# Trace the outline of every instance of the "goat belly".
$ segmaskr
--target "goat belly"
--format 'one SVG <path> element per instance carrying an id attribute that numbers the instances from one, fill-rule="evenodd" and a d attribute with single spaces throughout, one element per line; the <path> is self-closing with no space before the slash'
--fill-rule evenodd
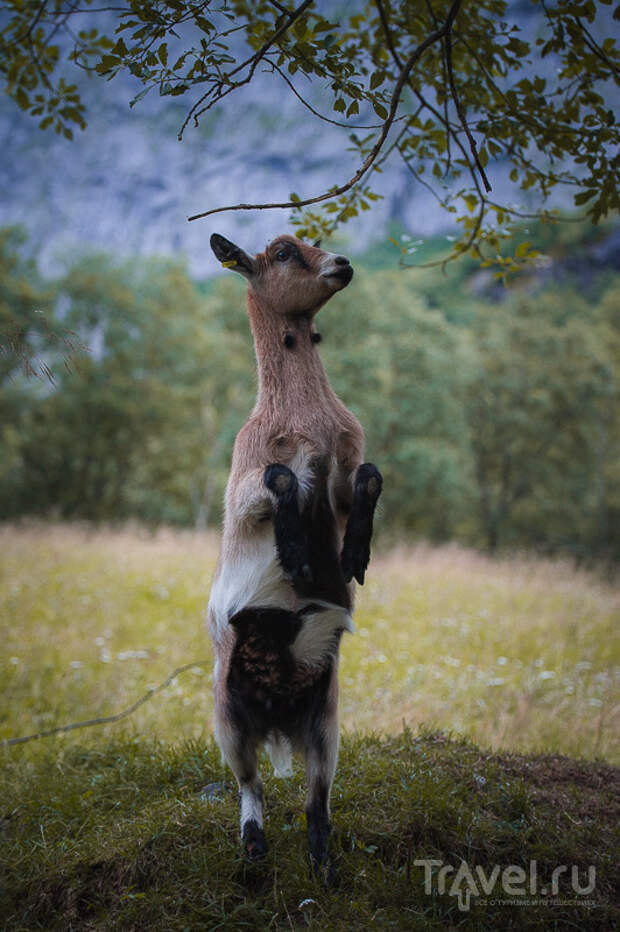
<path id="1" fill-rule="evenodd" d="M 236 640 L 232 651 L 227 679 L 228 711 L 234 722 L 248 735 L 263 739 L 275 729 L 288 737 L 295 744 L 312 722 L 322 715 L 342 631 L 349 627 L 347 614 L 338 609 L 325 609 L 321 606 L 311 604 L 297 612 L 271 608 L 248 608 L 231 617 L 230 622 L 235 631 Z M 309 648 L 305 657 L 304 650 L 306 644 Z M 318 625 L 320 632 L 311 631 Z"/>

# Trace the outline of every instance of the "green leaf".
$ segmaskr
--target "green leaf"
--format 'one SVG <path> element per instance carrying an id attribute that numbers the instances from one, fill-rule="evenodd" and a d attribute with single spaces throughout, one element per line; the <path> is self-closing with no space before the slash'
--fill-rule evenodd
<path id="1" fill-rule="evenodd" d="M 524 241 L 517 246 L 515 252 L 515 258 L 520 259 L 525 258 L 531 246 L 531 241 Z"/>
<path id="2" fill-rule="evenodd" d="M 382 104 L 378 102 L 373 102 L 373 108 L 375 112 L 382 120 L 386 120 L 388 116 L 388 112 L 386 108 Z"/>
<path id="3" fill-rule="evenodd" d="M 579 192 L 575 195 L 574 200 L 575 205 L 583 205 L 596 195 L 598 193 L 594 190 L 588 190 Z"/>
<path id="4" fill-rule="evenodd" d="M 337 98 L 334 104 L 333 109 L 339 112 L 344 112 L 346 108 L 345 100 L 342 98 Z"/>
<path id="5" fill-rule="evenodd" d="M 21 86 L 17 90 L 15 96 L 16 101 L 22 110 L 27 110 L 29 106 L 29 100 L 28 96 Z"/>
<path id="6" fill-rule="evenodd" d="M 162 66 L 166 67 L 168 58 L 167 44 L 163 43 L 158 50 L 158 56 L 160 63 L 161 61 Z"/>
<path id="7" fill-rule="evenodd" d="M 139 92 L 129 103 L 130 108 L 134 108 L 135 104 L 145 97 L 148 92 L 150 88 L 146 87 Z M 168 92 L 172 94 L 172 91 Z"/>
<path id="8" fill-rule="evenodd" d="M 370 90 L 374 90 L 378 87 L 385 81 L 386 75 L 385 71 L 381 70 L 376 70 L 372 75 L 370 81 Z"/>

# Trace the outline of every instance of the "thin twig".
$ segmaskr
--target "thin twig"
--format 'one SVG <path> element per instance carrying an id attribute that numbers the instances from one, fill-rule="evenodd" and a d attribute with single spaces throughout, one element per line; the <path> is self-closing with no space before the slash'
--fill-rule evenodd
<path id="1" fill-rule="evenodd" d="M 0 747 L 7 747 L 22 744 L 78 729 L 100 725 L 115 723 L 129 716 L 143 704 L 165 688 L 179 675 L 196 666 L 204 666 L 210 664 L 211 660 L 198 660 L 178 667 L 159 685 L 151 688 L 128 708 L 116 714 L 68 724 L 25 736 L 9 738 L 0 740 Z"/>
<path id="2" fill-rule="evenodd" d="M 31 36 L 34 29 L 40 19 L 47 4 L 48 0 L 42 0 L 38 10 L 37 11 L 35 16 L 25 32 L 13 39 L 13 43 L 18 43 Z"/>
<path id="3" fill-rule="evenodd" d="M 445 23 L 422 42 L 409 57 L 398 78 L 392 96 L 389 112 L 376 143 L 356 173 L 345 183 L 317 196 L 300 200 L 259 204 L 239 204 L 216 208 L 190 216 L 187 220 L 191 221 L 218 213 L 231 211 L 299 208 L 335 198 L 349 190 L 362 178 L 374 163 L 385 141 L 395 119 L 400 100 L 400 96 L 414 66 L 426 49 L 445 36 L 452 26 L 462 0 L 453 0 Z"/>
<path id="4" fill-rule="evenodd" d="M 266 41 L 256 53 L 226 74 L 227 81 L 250 64 L 249 73 L 243 80 L 230 84 L 225 92 L 221 90 L 223 81 L 218 84 L 217 92 L 213 87 L 203 95 L 190 109 L 177 136 L 180 140 L 192 116 L 196 122 L 199 116 L 215 103 L 232 91 L 250 82 L 257 66 L 272 45 L 285 34 L 293 23 L 302 15 L 314 0 L 304 0 L 297 9 L 291 12 L 287 21 L 274 32 L 270 39 Z M 215 93 L 215 97 L 208 105 L 199 110 L 201 104 L 205 102 L 210 95 Z"/>
<path id="5" fill-rule="evenodd" d="M 594 38 L 578 16 L 571 17 L 579 29 L 580 28 L 584 35 L 584 39 L 585 43 L 593 54 L 601 60 L 617 77 L 620 76 L 620 70 L 616 64 L 607 57 L 601 48 L 596 42 Z"/>
<path id="6" fill-rule="evenodd" d="M 487 192 L 490 192 L 492 189 L 480 160 L 476 144 L 472 134 L 467 123 L 466 117 L 459 98 L 457 92 L 454 79 L 452 63 L 452 48 L 450 30 L 445 34 L 445 55 L 448 72 L 448 76 L 451 93 L 461 124 L 469 142 L 470 147 L 474 160 Z"/>
<path id="7" fill-rule="evenodd" d="M 273 70 L 277 72 L 287 84 L 289 88 L 297 99 L 315 116 L 324 122 L 340 127 L 353 130 L 364 129 L 380 129 L 383 124 L 350 124 L 327 117 L 318 111 L 299 93 L 291 80 L 271 58 L 266 58 L 265 62 L 271 66 Z M 398 119 L 406 119 L 406 117 L 402 117 Z"/>

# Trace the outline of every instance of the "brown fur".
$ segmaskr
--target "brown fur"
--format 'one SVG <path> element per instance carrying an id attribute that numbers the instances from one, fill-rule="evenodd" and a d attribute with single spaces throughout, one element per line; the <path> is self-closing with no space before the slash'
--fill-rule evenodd
<path id="1" fill-rule="evenodd" d="M 258 396 L 253 412 L 237 436 L 234 446 L 226 510 L 227 518 L 234 520 L 246 511 L 247 496 L 255 481 L 247 482 L 249 475 L 261 485 L 264 468 L 273 461 L 289 466 L 301 445 L 318 461 L 330 461 L 336 466 L 335 487 L 337 499 L 345 514 L 351 494 L 351 476 L 363 459 L 364 437 L 360 423 L 337 397 L 329 383 L 316 345 L 311 340 L 314 315 L 334 292 L 328 283 L 317 282 L 323 251 L 286 236 L 278 238 L 256 261 L 260 270 L 258 283 L 248 285 L 247 308 L 254 340 L 258 374 Z M 310 269 L 295 268 L 292 276 L 289 269 L 279 268 L 274 257 L 279 244 L 293 241 Z M 295 335 L 295 348 L 287 349 L 284 344 L 285 332 Z"/>

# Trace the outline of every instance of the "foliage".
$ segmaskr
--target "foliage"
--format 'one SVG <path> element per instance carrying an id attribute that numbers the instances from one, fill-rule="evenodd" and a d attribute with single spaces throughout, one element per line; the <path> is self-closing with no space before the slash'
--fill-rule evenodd
<path id="1" fill-rule="evenodd" d="M 472 264 L 458 264 L 449 278 L 430 268 L 413 281 L 393 269 L 361 273 L 317 318 L 325 338 L 320 350 L 333 387 L 364 423 L 369 456 L 380 465 L 385 477 L 379 525 L 386 533 L 498 546 L 525 546 L 617 560 L 620 555 L 620 390 L 619 281 L 611 268 L 592 274 L 586 231 L 580 240 L 574 231 L 557 241 L 557 268 L 564 284 L 545 288 L 547 268 L 506 292 Z M 193 283 L 181 265 L 164 260 L 120 262 L 101 255 L 75 261 L 60 280 L 42 283 L 33 264 L 18 264 L 7 237 L 0 262 L 6 270 L 2 287 L 4 320 L 29 320 L 28 339 L 39 340 L 52 381 L 22 377 L 19 353 L 6 354 L 0 390 L 0 515 L 5 519 L 34 513 L 112 521 L 133 516 L 148 521 L 204 526 L 218 522 L 234 436 L 254 404 L 255 369 L 242 283 L 225 277 L 206 287 Z M 73 366 L 62 365 L 67 346 L 44 335 L 69 332 L 89 350 L 73 357 Z M 36 333 L 35 306 L 43 295 L 46 331 Z M 485 280 L 488 294 L 502 290 L 494 302 L 474 294 Z M 570 270 L 586 269 L 589 293 Z M 546 236 L 534 228 L 527 234 L 536 244 Z"/>
<path id="2" fill-rule="evenodd" d="M 11 422 L 20 439 L 17 455 L 21 481 L 19 492 L 4 501 L 5 514 L 36 513 L 55 507 L 63 516 L 101 518 L 137 515 L 145 519 L 205 523 L 215 498 L 219 501 L 228 447 L 205 445 L 205 433 L 230 435 L 226 428 L 231 409 L 226 406 L 226 394 L 235 393 L 236 358 L 233 352 L 227 360 L 217 303 L 211 306 L 200 301 L 196 290 L 181 267 L 172 263 L 144 262 L 140 267 L 112 262 L 101 255 L 78 262 L 55 287 L 57 314 L 92 349 L 72 370 L 61 370 L 52 389 L 43 394 L 27 386 L 12 396 Z M 251 360 L 243 359 L 241 379 L 250 380 Z"/>
<path id="3" fill-rule="evenodd" d="M 547 545 L 553 549 L 579 537 L 587 547 L 589 540 L 604 552 L 617 545 L 611 527 L 619 521 L 617 468 L 620 451 L 620 374 L 617 364 L 619 334 L 607 312 L 620 301 L 617 284 L 606 296 L 598 312 L 591 316 L 589 304 L 571 290 L 540 296 L 535 302 L 517 298 L 504 308 L 484 308 L 477 314 L 472 334 L 480 359 L 477 373 L 470 383 L 466 402 L 481 515 L 489 549 L 494 549 L 513 509 L 519 511 L 512 523 L 512 538 L 530 545 L 538 540 L 541 524 L 546 528 Z"/>
<path id="4" fill-rule="evenodd" d="M 26 238 L 24 231 L 15 227 L 0 228 L 0 384 L 20 372 L 25 376 L 44 377 L 53 381 L 54 375 L 49 365 L 51 353 L 68 367 L 76 352 L 86 350 L 74 334 L 55 320 L 52 313 L 53 291 L 41 281 L 33 257 L 24 253 Z"/>
<path id="5" fill-rule="evenodd" d="M 458 328 L 448 326 L 440 312 L 429 309 L 401 274 L 380 271 L 340 296 L 338 314 L 319 321 L 326 338 L 322 355 L 333 386 L 361 418 L 373 460 L 380 464 L 384 482 L 381 504 L 382 520 L 401 531 L 408 530 L 435 540 L 448 539 L 458 533 L 459 526 L 471 504 L 470 457 L 465 438 L 465 425 L 460 400 L 466 380 L 470 354 Z"/>
<path id="6" fill-rule="evenodd" d="M 414 183 L 430 187 L 442 207 L 455 214 L 463 232 L 451 255 L 471 254 L 484 264 L 499 264 L 501 273 L 521 267 L 534 254 L 526 242 L 512 255 L 499 257 L 499 250 L 520 210 L 489 198 L 494 165 L 505 168 L 517 190 L 536 193 L 543 202 L 556 186 L 568 185 L 576 206 L 582 206 L 594 222 L 618 207 L 618 126 L 610 103 L 620 79 L 620 60 L 611 19 L 611 0 L 555 1 L 527 10 L 535 25 L 525 33 L 505 0 L 489 0 L 464 7 L 459 0 L 414 5 L 404 0 L 378 0 L 350 5 L 337 23 L 325 15 L 322 6 L 305 0 L 294 8 L 273 0 L 195 3 L 184 0 L 134 0 L 124 8 L 94 6 L 87 0 L 76 11 L 61 0 L 10 0 L 0 43 L 1 70 L 9 95 L 45 127 L 71 137 L 73 126 L 85 127 L 85 114 L 78 87 L 60 74 L 66 61 L 108 79 L 127 71 L 140 83 L 132 106 L 154 88 L 164 97 L 186 96 L 191 101 L 180 134 L 212 107 L 232 105 L 227 98 L 265 72 L 309 110 L 310 117 L 343 127 L 360 166 L 351 178 L 318 195 L 303 198 L 293 192 L 288 202 L 264 206 L 289 207 L 300 237 L 328 233 L 376 201 L 373 176 L 388 161 L 403 161 Z M 324 113 L 302 83 L 307 79 L 321 83 Z M 249 204 L 207 211 L 200 216 L 226 209 L 248 209 Z"/>

